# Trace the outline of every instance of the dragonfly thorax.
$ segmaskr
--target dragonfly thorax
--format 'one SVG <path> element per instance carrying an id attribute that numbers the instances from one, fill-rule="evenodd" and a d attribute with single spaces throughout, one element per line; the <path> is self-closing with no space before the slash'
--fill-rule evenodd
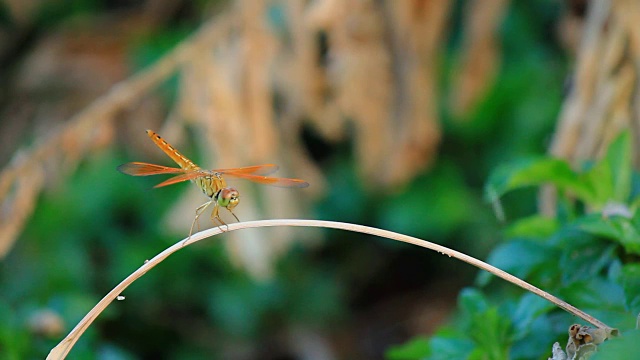
<path id="1" fill-rule="evenodd" d="M 220 190 L 226 187 L 226 183 L 219 173 L 212 173 L 211 175 L 203 176 L 193 179 L 193 182 L 200 187 L 204 194 L 209 197 L 212 198 L 217 195 Z"/>

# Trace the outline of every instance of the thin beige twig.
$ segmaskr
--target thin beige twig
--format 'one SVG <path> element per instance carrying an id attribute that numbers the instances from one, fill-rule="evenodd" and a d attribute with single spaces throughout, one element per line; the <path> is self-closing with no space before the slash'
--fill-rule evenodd
<path id="1" fill-rule="evenodd" d="M 457 251 L 417 238 L 389 231 L 371 227 L 347 223 L 315 220 L 282 219 L 280 220 L 265 220 L 245 222 L 230 224 L 223 230 L 219 227 L 209 229 L 198 233 L 171 246 L 147 262 L 126 278 L 105 296 L 78 324 L 59 344 L 50 351 L 46 359 L 64 359 L 82 334 L 104 309 L 115 299 L 132 283 L 172 254 L 186 246 L 227 231 L 232 231 L 251 228 L 286 226 L 332 228 L 373 235 L 415 245 L 436 251 L 444 255 L 461 260 L 491 273 L 525 289 L 551 302 L 570 313 L 598 327 L 607 330 L 607 333 L 616 333 L 616 330 L 611 328 L 602 322 L 562 300 L 506 272 L 477 259 Z"/>

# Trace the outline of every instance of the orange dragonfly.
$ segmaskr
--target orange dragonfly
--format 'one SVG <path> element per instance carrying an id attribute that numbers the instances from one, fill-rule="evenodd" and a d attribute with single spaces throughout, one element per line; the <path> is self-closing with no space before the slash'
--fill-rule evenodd
<path id="1" fill-rule="evenodd" d="M 181 167 L 176 168 L 142 162 L 131 162 L 120 165 L 117 170 L 125 174 L 136 176 L 145 176 L 161 174 L 180 174 L 154 186 L 156 188 L 190 180 L 196 184 L 210 200 L 198 207 L 190 230 L 189 237 L 191 236 L 194 227 L 201 215 L 210 205 L 214 205 L 211 218 L 214 222 L 218 221 L 222 225 L 226 225 L 219 215 L 219 207 L 225 208 L 239 221 L 237 217 L 232 211 L 239 203 L 239 191 L 232 187 L 227 187 L 224 177 L 250 180 L 257 183 L 281 187 L 305 188 L 310 185 L 306 182 L 299 179 L 281 178 L 265 176 L 274 172 L 278 169 L 278 165 L 268 164 L 237 168 L 206 170 L 201 168 L 187 158 L 151 129 L 145 132 L 155 144 Z"/>

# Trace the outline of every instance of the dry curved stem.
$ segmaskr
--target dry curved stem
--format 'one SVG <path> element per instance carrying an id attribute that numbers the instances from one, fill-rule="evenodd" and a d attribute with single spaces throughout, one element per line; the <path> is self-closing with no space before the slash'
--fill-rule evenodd
<path id="1" fill-rule="evenodd" d="M 556 297 L 506 272 L 484 262 L 460 252 L 417 238 L 381 229 L 360 225 L 338 222 L 314 220 L 287 219 L 279 220 L 265 220 L 245 222 L 230 224 L 223 229 L 216 227 L 195 234 L 190 237 L 180 241 L 165 250 L 144 264 L 120 283 L 105 296 L 98 303 L 59 344 L 50 351 L 46 359 L 64 359 L 83 333 L 104 309 L 115 299 L 132 283 L 172 254 L 185 246 L 225 232 L 251 228 L 287 226 L 304 227 L 316 227 L 338 229 L 378 236 L 415 245 L 436 251 L 444 255 L 458 259 L 498 276 L 553 303 L 568 312 L 606 331 L 606 333 L 616 335 L 617 331 L 579 309 Z"/>

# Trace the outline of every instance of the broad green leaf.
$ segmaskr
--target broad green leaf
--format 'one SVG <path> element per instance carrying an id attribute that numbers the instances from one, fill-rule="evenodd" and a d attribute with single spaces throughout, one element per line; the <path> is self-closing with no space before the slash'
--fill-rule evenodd
<path id="1" fill-rule="evenodd" d="M 532 323 L 543 314 L 551 310 L 556 308 L 556 305 L 530 292 L 523 295 L 511 315 L 511 320 L 514 325 L 514 339 L 519 339 L 530 333 L 530 328 Z"/>
<path id="2" fill-rule="evenodd" d="M 478 290 L 474 288 L 466 288 L 461 291 L 458 302 L 461 310 L 466 316 L 469 316 L 476 313 L 485 312 L 489 308 L 489 304 L 487 300 L 482 293 Z"/>
<path id="3" fill-rule="evenodd" d="M 588 184 L 593 193 L 593 197 L 588 205 L 596 210 L 600 210 L 607 202 L 613 198 L 614 191 L 612 170 L 609 163 L 606 158 L 594 164 L 583 175 L 583 181 Z"/>
<path id="4" fill-rule="evenodd" d="M 475 347 L 474 343 L 469 339 L 457 332 L 449 329 L 441 329 L 430 340 L 431 355 L 426 359 L 431 360 L 465 359 L 466 359 Z"/>
<path id="5" fill-rule="evenodd" d="M 491 175 L 485 187 L 485 197 L 490 201 L 494 202 L 507 192 L 521 187 L 541 185 L 547 183 L 555 185 L 561 190 L 570 192 L 590 206 L 599 209 L 610 201 L 627 202 L 631 193 L 632 175 L 632 167 L 630 137 L 628 133 L 623 133 L 616 140 L 612 142 L 605 157 L 597 163 L 583 175 L 579 175 L 571 169 L 568 163 L 562 160 L 545 157 L 525 159 L 498 167 Z"/>
<path id="6" fill-rule="evenodd" d="M 606 281 L 600 278 L 594 278 L 589 280 L 577 281 L 570 284 L 559 289 L 560 296 L 562 299 L 583 310 L 593 309 L 597 309 L 604 312 L 606 311 L 625 312 L 624 306 L 625 300 L 624 292 L 621 286 L 610 281 Z"/>
<path id="7" fill-rule="evenodd" d="M 536 186 L 546 184 L 552 184 L 565 191 L 569 191 L 585 202 L 590 203 L 594 197 L 592 191 L 586 183 L 572 170 L 567 162 L 562 160 L 544 157 L 519 160 L 505 165 L 499 166 L 490 176 L 485 188 L 485 197 L 490 201 L 497 201 L 499 197 L 510 191 L 520 188 L 530 186 Z"/>
<path id="8" fill-rule="evenodd" d="M 509 319 L 501 315 L 496 307 L 492 307 L 483 312 L 472 314 L 472 320 L 471 327 L 469 332 L 470 336 L 478 346 L 477 353 L 479 359 L 491 359 L 495 360 L 508 359 L 510 341 L 511 323 Z M 480 357 L 480 351 L 483 353 Z"/>
<path id="9" fill-rule="evenodd" d="M 613 199 L 623 203 L 628 202 L 631 191 L 633 167 L 632 169 L 632 151 L 631 140 L 629 132 L 625 131 L 616 138 L 609 148 L 607 155 L 607 159 L 610 164 L 613 176 L 613 188 L 614 190 Z"/>
<path id="10" fill-rule="evenodd" d="M 578 229 L 593 235 L 599 236 L 613 240 L 619 243 L 624 247 L 626 252 L 634 254 L 640 254 L 640 232 L 637 226 L 639 216 L 635 216 L 633 220 L 621 216 L 605 217 L 599 214 L 592 214 L 580 218 L 574 222 Z"/>
<path id="11" fill-rule="evenodd" d="M 394 346 L 385 354 L 387 359 L 394 360 L 411 360 L 415 359 L 434 360 L 463 359 L 468 359 L 473 350 L 477 347 L 468 337 L 461 332 L 450 328 L 442 328 L 436 332 L 433 336 L 428 339 L 419 337 L 413 339 L 402 345 Z"/>
<path id="12" fill-rule="evenodd" d="M 34 335 L 29 333 L 28 329 L 23 324 L 24 320 L 15 311 L 10 304 L 7 303 L 0 297 L 0 319 L 3 319 L 0 323 L 0 354 L 0 358 L 15 359 L 21 358 L 20 354 L 24 354 L 29 347 L 30 339 Z"/>
<path id="13" fill-rule="evenodd" d="M 634 314 L 640 312 L 640 264 L 635 263 L 631 263 L 623 266 L 620 280 L 624 290 L 626 306 Z"/>
<path id="14" fill-rule="evenodd" d="M 431 353 L 428 339 L 420 337 L 418 337 L 411 340 L 404 344 L 400 345 L 392 346 L 386 353 L 386 358 L 392 360 L 417 360 L 422 359 L 426 357 Z"/>
<path id="15" fill-rule="evenodd" d="M 540 308 L 536 308 L 536 311 L 528 313 L 534 313 L 533 321 L 524 325 L 518 324 L 512 315 L 512 322 L 515 328 L 513 337 L 514 341 L 510 351 L 510 359 L 534 359 L 540 357 L 541 353 L 541 349 L 547 349 L 559 336 L 557 324 L 564 323 L 560 318 L 565 316 L 560 316 L 556 313 L 547 315 L 540 312 Z M 539 303 L 543 307 L 549 306 L 553 309 L 557 309 L 554 305 L 541 298 L 539 299 L 550 305 Z M 562 331 L 562 336 L 567 332 Z M 526 314 L 527 309 L 523 309 Z"/>
<path id="16" fill-rule="evenodd" d="M 562 283 L 557 285 L 574 283 L 572 282 L 592 279 L 602 273 L 615 261 L 617 245 L 588 236 L 582 233 L 577 233 L 572 236 L 566 235 L 555 245 L 564 250 L 554 259 L 554 263 L 561 275 Z"/>
<path id="17" fill-rule="evenodd" d="M 595 197 L 594 202 L 589 205 L 600 207 L 611 201 L 626 203 L 629 199 L 631 193 L 632 173 L 632 156 L 630 137 L 629 132 L 624 132 L 619 136 L 610 144 L 606 154 L 598 163 L 585 174 L 585 179 L 590 185 L 594 192 Z"/>
<path id="18" fill-rule="evenodd" d="M 528 277 L 531 273 L 540 267 L 557 263 L 558 254 L 556 250 L 544 244 L 530 241 L 520 240 L 515 240 L 501 245 L 492 252 L 489 256 L 487 262 L 513 275 L 523 279 Z M 492 278 L 491 274 L 487 272 L 483 272 L 478 275 L 478 286 L 485 286 Z"/>
<path id="19" fill-rule="evenodd" d="M 616 337 L 605 342 L 598 347 L 598 352 L 590 359 L 593 360 L 625 359 L 637 359 L 640 352 L 640 331 L 636 330 L 632 330 L 624 332 L 623 336 Z"/>
<path id="20" fill-rule="evenodd" d="M 558 220 L 554 218 L 545 217 L 540 215 L 534 215 L 516 221 L 505 229 L 504 233 L 506 238 L 546 238 L 550 236 L 560 228 L 560 224 Z"/>

